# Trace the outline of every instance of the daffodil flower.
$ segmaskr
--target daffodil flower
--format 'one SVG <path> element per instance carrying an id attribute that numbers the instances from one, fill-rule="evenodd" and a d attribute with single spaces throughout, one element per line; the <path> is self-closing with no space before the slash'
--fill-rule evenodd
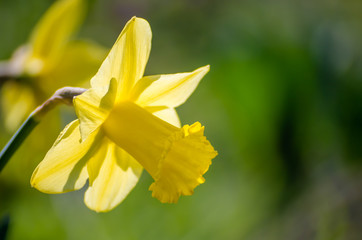
<path id="1" fill-rule="evenodd" d="M 146 20 L 134 17 L 126 25 L 97 73 L 91 80 L 91 88 L 73 100 L 78 119 L 67 125 L 45 157 L 35 170 L 31 179 L 32 186 L 45 193 L 61 193 L 82 188 L 89 178 L 89 186 L 85 194 L 85 202 L 88 207 L 96 211 L 109 211 L 121 202 L 134 187 L 141 175 L 144 167 L 155 181 L 150 187 L 152 195 L 164 203 L 176 203 L 181 195 L 191 195 L 195 187 L 204 182 L 203 174 L 207 171 L 212 159 L 218 154 L 203 134 L 204 129 L 199 122 L 181 127 L 175 108 L 185 102 L 195 89 L 202 78 L 209 70 L 209 66 L 201 67 L 193 72 L 143 77 L 151 46 L 151 28 Z"/>
<path id="2" fill-rule="evenodd" d="M 0 97 L 5 119 L 5 124 L 7 129 L 14 130 L 31 111 L 57 89 L 65 85 L 81 83 L 88 80 L 95 74 L 106 54 L 106 51 L 98 45 L 85 40 L 70 40 L 71 37 L 82 21 L 84 13 L 84 4 L 83 0 L 59 0 L 53 4 L 36 25 L 27 44 L 24 45 L 17 49 L 11 59 L 0 64 L 0 70 L 1 74 L 7 76 L 10 80 L 2 84 Z"/>

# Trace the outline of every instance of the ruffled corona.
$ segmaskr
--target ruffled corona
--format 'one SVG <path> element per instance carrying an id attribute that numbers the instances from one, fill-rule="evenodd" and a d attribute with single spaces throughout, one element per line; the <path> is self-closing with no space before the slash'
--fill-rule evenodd
<path id="1" fill-rule="evenodd" d="M 195 187 L 204 182 L 203 174 L 207 171 L 212 159 L 218 154 L 203 134 L 204 128 L 197 122 L 190 126 L 186 125 L 181 128 L 176 127 L 154 116 L 142 108 L 131 102 L 120 102 L 112 111 L 103 126 L 106 136 L 116 143 L 120 147 L 124 149 L 131 155 L 148 171 L 155 181 L 149 189 L 153 191 L 152 195 L 161 201 L 171 203 L 176 202 L 181 195 L 191 195 Z"/>
<path id="2" fill-rule="evenodd" d="M 155 181 L 148 189 L 153 191 L 152 196 L 158 199 L 162 202 L 168 202 L 173 203 L 177 202 L 180 195 L 192 195 L 194 188 L 205 181 L 202 176 L 208 169 L 212 159 L 217 155 L 217 153 L 203 134 L 204 129 L 199 122 L 197 122 L 190 126 L 186 125 L 181 128 L 179 133 L 174 135 L 175 136 L 169 149 L 165 150 L 166 154 L 162 157 L 158 163 L 158 171 L 154 177 Z"/>

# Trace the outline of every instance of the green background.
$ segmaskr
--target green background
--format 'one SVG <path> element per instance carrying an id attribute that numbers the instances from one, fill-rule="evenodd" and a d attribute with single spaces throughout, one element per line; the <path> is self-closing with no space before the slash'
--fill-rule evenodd
<path id="1" fill-rule="evenodd" d="M 62 120 L 60 124 L 49 126 L 42 122 L 14 157 L 12 165 L 19 169 L 13 177 L 5 177 L 8 167 L 0 174 L 0 215 L 10 214 L 9 239 L 235 239 L 362 239 L 362 9 L 362 2 L 358 0 L 248 0 L 187 0 L 181 1 L 147 0 L 93 0 L 88 2 L 87 18 L 76 37 L 90 39 L 110 49 L 125 23 L 134 15 L 149 20 L 153 34 L 152 49 L 145 75 L 191 71 L 210 63 L 211 69 L 189 100 L 177 109 L 183 125 L 199 121 L 206 126 L 205 134 L 219 153 L 205 176 L 206 182 L 197 188 L 193 196 L 181 198 L 177 204 L 163 204 L 151 197 L 148 187 L 153 181 L 145 171 L 138 184 L 122 204 L 109 213 L 98 214 L 86 208 L 83 202 L 84 190 L 60 195 L 46 195 L 30 187 L 29 181 L 32 171 L 52 144 L 62 127 L 74 117 L 71 108 L 61 107 Z M 26 42 L 33 27 L 53 1 L 37 0 L 0 0 L 0 59 L 7 60 L 18 46 Z M 11 134 L 1 126 L 0 146 L 4 146 Z M 44 144 L 38 150 L 30 147 L 31 141 L 39 141 Z M 23 155 L 32 156 L 31 162 L 23 163 Z M 47 134 L 42 136 L 42 129 L 48 129 Z"/>

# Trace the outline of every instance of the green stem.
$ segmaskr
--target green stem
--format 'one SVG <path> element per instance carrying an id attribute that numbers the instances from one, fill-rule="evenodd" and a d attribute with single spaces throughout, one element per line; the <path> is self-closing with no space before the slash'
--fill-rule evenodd
<path id="1" fill-rule="evenodd" d="M 9 160 L 23 142 L 39 122 L 39 121 L 34 118 L 32 113 L 30 115 L 17 131 L 9 141 L 3 149 L 0 154 L 0 173 Z"/>
<path id="2" fill-rule="evenodd" d="M 6 239 L 9 226 L 10 218 L 8 214 L 6 214 L 0 221 L 0 239 L 4 240 Z"/>

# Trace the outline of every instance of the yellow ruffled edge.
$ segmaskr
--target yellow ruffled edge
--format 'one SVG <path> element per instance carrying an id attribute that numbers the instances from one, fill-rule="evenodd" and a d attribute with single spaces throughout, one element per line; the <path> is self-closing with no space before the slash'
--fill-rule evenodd
<path id="1" fill-rule="evenodd" d="M 152 191 L 152 196 L 164 203 L 176 203 L 181 195 L 192 195 L 197 186 L 205 182 L 203 175 L 208 171 L 209 167 L 212 163 L 212 159 L 218 154 L 204 135 L 204 128 L 198 121 L 190 126 L 186 125 L 184 126 L 170 138 L 170 145 L 163 153 L 158 165 L 158 172 L 156 173 L 155 182 L 150 185 L 149 190 Z"/>

